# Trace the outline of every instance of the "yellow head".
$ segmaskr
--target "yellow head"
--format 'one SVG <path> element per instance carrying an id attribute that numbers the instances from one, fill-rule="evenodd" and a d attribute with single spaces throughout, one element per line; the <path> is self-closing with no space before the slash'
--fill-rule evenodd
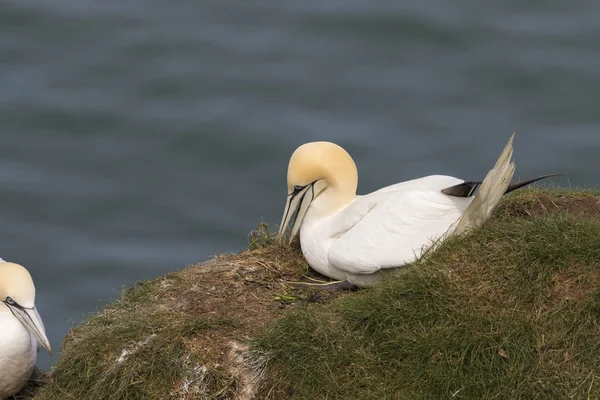
<path id="1" fill-rule="evenodd" d="M 51 348 L 45 332 L 45 328 L 35 306 L 35 288 L 30 273 L 22 266 L 14 263 L 6 262 L 0 262 L 0 303 L 0 307 L 4 307 L 4 311 L 9 311 L 20 321 L 29 332 L 34 335 L 40 345 L 44 347 L 51 355 Z"/>
<path id="2" fill-rule="evenodd" d="M 292 155 L 289 163 L 287 176 L 288 196 L 279 232 L 280 237 L 284 235 L 291 226 L 290 242 L 294 239 L 309 208 L 315 199 L 319 198 L 319 205 L 327 215 L 334 212 L 350 203 L 355 198 L 358 181 L 358 175 L 356 166 L 350 155 L 342 148 L 334 143 L 326 142 L 312 142 L 300 146 Z"/>

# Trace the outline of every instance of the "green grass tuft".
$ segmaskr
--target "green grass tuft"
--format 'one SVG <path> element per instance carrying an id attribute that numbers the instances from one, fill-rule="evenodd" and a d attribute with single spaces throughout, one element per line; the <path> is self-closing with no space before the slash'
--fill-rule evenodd
<path id="1" fill-rule="evenodd" d="M 600 199 L 591 193 L 559 193 L 539 191 L 526 191 L 507 198 L 493 220 L 484 227 L 464 237 L 450 239 L 428 257 L 397 273 L 391 274 L 377 288 L 341 298 L 328 305 L 314 305 L 296 311 L 271 325 L 255 340 L 254 347 L 270 357 L 270 378 L 263 389 L 264 398 L 280 398 L 283 392 L 291 399 L 442 399 L 529 399 L 600 398 L 600 218 L 596 218 L 600 205 Z"/>

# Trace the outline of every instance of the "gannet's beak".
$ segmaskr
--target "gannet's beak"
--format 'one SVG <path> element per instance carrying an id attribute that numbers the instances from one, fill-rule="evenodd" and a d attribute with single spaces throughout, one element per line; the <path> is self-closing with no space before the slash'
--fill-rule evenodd
<path id="1" fill-rule="evenodd" d="M 314 182 L 305 186 L 296 186 L 291 194 L 288 195 L 284 212 L 278 235 L 280 236 L 280 241 L 284 242 L 287 231 L 291 228 L 291 232 L 287 241 L 290 245 L 300 229 L 303 220 L 310 205 L 314 198 Z"/>
<path id="2" fill-rule="evenodd" d="M 45 328 L 42 320 L 35 306 L 28 308 L 23 307 L 13 302 L 13 304 L 5 303 L 13 314 L 37 340 L 39 344 L 47 350 L 50 355 L 52 354 L 51 346 L 45 332 Z"/>

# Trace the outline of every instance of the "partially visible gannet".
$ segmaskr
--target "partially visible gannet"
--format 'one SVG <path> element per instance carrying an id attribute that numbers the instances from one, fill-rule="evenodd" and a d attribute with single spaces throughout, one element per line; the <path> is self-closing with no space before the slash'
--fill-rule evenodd
<path id="1" fill-rule="evenodd" d="M 34 303 L 35 297 L 35 288 L 31 277 L 28 271 L 20 265 L 0 260 L 0 400 L 13 395 L 21 390 L 29 378 L 35 366 L 38 346 L 44 347 L 51 355 L 51 349 L 42 320 L 37 311 Z"/>
<path id="2" fill-rule="evenodd" d="M 357 196 L 358 173 L 353 159 L 342 147 L 329 142 L 313 142 L 302 145 L 291 156 L 287 173 L 288 196 L 279 232 L 281 239 L 290 229 L 289 243 L 300 231 L 300 242 L 303 254 L 312 268 L 323 275 L 361 287 L 370 287 L 380 280 L 382 271 L 403 266 L 414 261 L 433 245 L 454 234 L 459 234 L 485 223 L 504 194 L 553 174 L 509 185 L 516 168 L 512 160 L 514 133 L 493 169 L 489 171 L 483 182 L 466 182 L 455 177 L 436 175 L 391 185 L 364 196 Z"/>

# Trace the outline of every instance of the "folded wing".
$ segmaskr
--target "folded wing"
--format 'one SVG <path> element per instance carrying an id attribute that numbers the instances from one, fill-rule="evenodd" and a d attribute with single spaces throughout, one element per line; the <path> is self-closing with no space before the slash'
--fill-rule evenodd
<path id="1" fill-rule="evenodd" d="M 473 199 L 444 195 L 440 190 L 449 182 L 445 181 L 430 189 L 405 189 L 375 193 L 359 198 L 343 212 L 345 224 L 332 221 L 333 225 L 338 224 L 336 238 L 328 253 L 329 262 L 336 268 L 355 274 L 369 274 L 383 268 L 398 267 L 413 261 L 437 239 L 444 235 L 450 226 L 457 222 Z"/>

